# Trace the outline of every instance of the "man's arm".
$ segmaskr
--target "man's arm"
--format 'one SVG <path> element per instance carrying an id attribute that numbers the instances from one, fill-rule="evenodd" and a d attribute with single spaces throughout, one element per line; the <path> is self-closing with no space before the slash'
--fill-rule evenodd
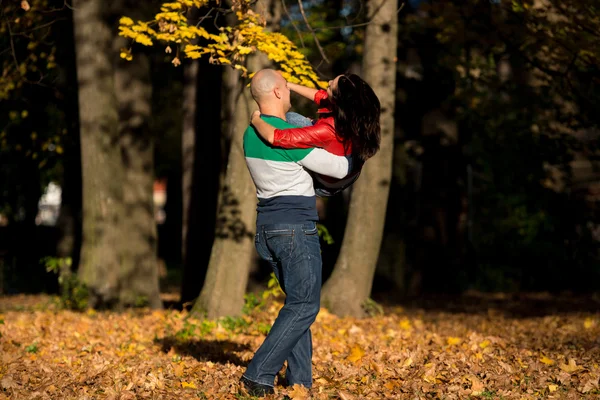
<path id="1" fill-rule="evenodd" d="M 299 164 L 311 171 L 338 179 L 342 179 L 350 172 L 348 159 L 344 156 L 337 156 L 323 149 L 315 148 L 305 157 L 299 162 Z"/>

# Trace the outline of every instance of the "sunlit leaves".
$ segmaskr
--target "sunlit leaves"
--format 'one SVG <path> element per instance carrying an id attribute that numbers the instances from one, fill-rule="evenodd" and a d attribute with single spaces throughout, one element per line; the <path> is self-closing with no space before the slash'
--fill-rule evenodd
<path id="1" fill-rule="evenodd" d="M 582 330 L 585 321 L 597 317 L 592 313 L 571 312 L 559 315 L 546 314 L 536 307 L 539 317 L 511 317 L 511 313 L 489 316 L 487 312 L 401 311 L 361 320 L 337 317 L 322 309 L 312 329 L 314 346 L 313 361 L 313 388 L 310 393 L 298 386 L 286 388 L 277 384 L 278 394 L 269 398 L 316 399 L 383 399 L 387 398 L 512 399 L 562 398 L 593 399 L 600 394 L 598 383 L 600 372 L 598 348 L 586 344 L 595 342 L 600 333 L 598 325 Z M 7 397 L 24 398 L 38 389 L 41 398 L 79 398 L 94 393 L 113 398 L 162 398 L 239 399 L 239 379 L 254 351 L 264 339 L 265 333 L 258 330 L 260 324 L 272 324 L 281 304 L 271 303 L 249 317 L 214 320 L 195 320 L 186 313 L 173 310 L 155 311 L 144 309 L 118 313 L 100 312 L 78 313 L 57 309 L 52 299 L 45 297 L 35 303 L 30 296 L 12 296 L 0 300 L 0 324 L 1 342 L 0 386 Z M 543 362 L 545 357 L 555 363 Z"/>
<path id="2" fill-rule="evenodd" d="M 190 7 L 200 7 L 206 5 L 207 1 L 178 0 L 164 3 L 152 22 L 134 21 L 128 17 L 122 17 L 119 22 L 119 35 L 130 39 L 134 42 L 147 46 L 154 46 L 156 41 L 166 45 L 169 54 L 173 48 L 177 50 L 172 61 L 173 65 L 181 65 L 180 57 L 196 59 L 206 55 L 211 63 L 229 65 L 241 71 L 243 76 L 251 76 L 255 71 L 248 71 L 246 65 L 247 56 L 256 52 L 262 52 L 279 67 L 285 77 L 290 81 L 312 87 L 316 85 L 326 88 L 326 82 L 320 81 L 310 64 L 304 56 L 288 38 L 280 33 L 270 31 L 263 16 L 253 11 L 253 2 L 248 0 L 235 0 L 231 8 L 237 19 L 233 26 L 220 27 L 218 34 L 210 33 L 200 25 L 188 20 L 186 16 Z M 128 60 L 132 58 L 130 49 L 121 49 L 120 57 Z"/>

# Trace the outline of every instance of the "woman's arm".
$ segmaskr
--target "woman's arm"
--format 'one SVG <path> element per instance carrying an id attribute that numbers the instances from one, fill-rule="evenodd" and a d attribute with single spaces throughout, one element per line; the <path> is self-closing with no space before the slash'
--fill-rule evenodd
<path id="1" fill-rule="evenodd" d="M 314 101 L 315 94 L 317 93 L 317 89 L 311 88 L 294 83 L 288 82 L 288 88 L 292 91 L 312 101 Z"/>
<path id="2" fill-rule="evenodd" d="M 251 119 L 251 123 L 255 128 L 256 131 L 269 143 L 273 144 L 274 138 L 274 134 L 275 128 L 260 118 L 261 112 L 257 110 L 253 112 Z"/>
<path id="3" fill-rule="evenodd" d="M 295 128 L 277 129 L 260 118 L 260 111 L 255 111 L 252 115 L 251 123 L 262 138 L 275 146 L 288 149 L 295 148 L 302 148 L 325 147 L 336 138 L 335 130 L 333 126 L 322 119 L 314 125 L 302 128 Z"/>

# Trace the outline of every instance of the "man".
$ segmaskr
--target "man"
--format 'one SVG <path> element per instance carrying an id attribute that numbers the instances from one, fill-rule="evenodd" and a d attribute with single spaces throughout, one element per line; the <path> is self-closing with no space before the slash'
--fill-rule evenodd
<path id="1" fill-rule="evenodd" d="M 322 149 L 296 149 L 288 150 L 272 147 L 261 139 L 253 127 L 249 125 L 244 136 L 244 152 L 248 168 L 256 187 L 258 200 L 255 243 L 258 254 L 270 263 L 279 282 L 286 295 L 285 303 L 264 342 L 256 352 L 241 380 L 252 396 L 263 396 L 274 392 L 273 387 L 276 375 L 287 359 L 286 381 L 288 385 L 300 384 L 308 388 L 312 387 L 312 340 L 310 328 L 320 309 L 321 272 L 322 264 L 319 239 L 316 223 L 318 219 L 315 194 L 312 178 L 305 168 L 321 174 L 342 178 L 348 174 L 348 160 L 344 157 L 331 154 Z M 251 93 L 258 105 L 262 119 L 279 128 L 294 127 L 285 121 L 285 114 L 291 108 L 290 91 L 284 78 L 275 70 L 265 69 L 256 73 L 251 82 Z"/>

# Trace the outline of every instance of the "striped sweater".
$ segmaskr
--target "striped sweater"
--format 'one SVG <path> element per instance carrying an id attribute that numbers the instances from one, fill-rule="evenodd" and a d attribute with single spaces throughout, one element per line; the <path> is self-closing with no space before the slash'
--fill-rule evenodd
<path id="1" fill-rule="evenodd" d="M 258 200 L 257 215 L 257 225 L 284 223 L 293 224 L 319 220 L 316 209 L 316 198 L 312 178 L 306 169 L 322 174 L 338 178 L 342 178 L 348 174 L 349 166 L 347 157 L 337 156 L 319 148 L 297 149 L 285 149 L 273 147 L 262 140 L 253 127 L 249 126 L 245 131 L 243 143 L 245 158 L 251 176 L 256 187 Z M 261 118 L 278 129 L 290 128 L 294 126 L 277 117 L 262 115 Z"/>

